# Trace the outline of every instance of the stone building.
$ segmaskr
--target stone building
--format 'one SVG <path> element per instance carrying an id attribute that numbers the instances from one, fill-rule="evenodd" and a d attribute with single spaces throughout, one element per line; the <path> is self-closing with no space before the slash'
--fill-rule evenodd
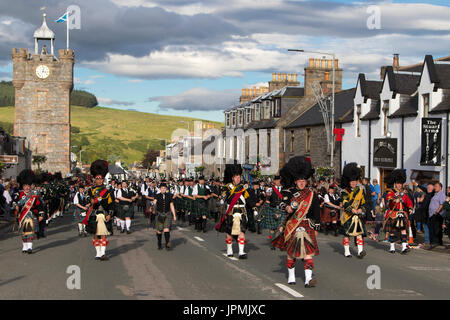
<path id="1" fill-rule="evenodd" d="M 315 168 L 322 167 L 331 167 L 331 149 L 328 143 L 327 135 L 322 114 L 318 102 L 313 107 L 309 109 L 288 125 L 284 127 L 285 142 L 284 149 L 287 161 L 291 158 L 298 155 L 304 155 L 311 158 L 311 161 Z M 354 88 L 340 91 L 335 94 L 335 127 L 340 128 L 342 124 L 353 120 L 353 100 L 356 90 Z M 336 177 L 340 177 L 341 160 L 340 143 L 335 142 L 333 165 Z"/>
<path id="2" fill-rule="evenodd" d="M 58 50 L 58 58 L 54 54 L 53 42 L 55 38 L 54 34 L 48 27 L 46 23 L 46 17 L 44 13 L 42 26 L 34 32 L 35 46 L 34 53 L 30 54 L 27 49 L 12 49 L 13 71 L 13 85 L 15 89 L 15 110 L 14 135 L 25 137 L 29 142 L 32 155 L 44 155 L 47 159 L 45 163 L 41 165 L 41 169 L 51 172 L 60 172 L 65 175 L 70 173 L 70 94 L 73 88 L 73 77 L 74 55 L 73 50 Z M 50 54 L 44 44 L 39 53 L 39 43 L 42 39 L 51 42 Z"/>
<path id="3" fill-rule="evenodd" d="M 239 105 L 228 108 L 225 112 L 225 128 L 229 131 L 234 130 L 234 135 L 229 137 L 225 130 L 223 148 L 219 148 L 219 160 L 225 162 L 235 159 L 242 163 L 247 177 L 249 173 L 257 164 L 263 175 L 273 175 L 287 162 L 288 158 L 286 151 L 287 139 L 284 128 L 304 113 L 316 105 L 317 101 L 314 91 L 321 90 L 326 96 L 332 92 L 332 79 L 333 61 L 326 59 L 310 59 L 308 64 L 305 68 L 305 74 L 304 87 L 301 87 L 296 74 L 273 74 L 273 79 L 269 83 L 269 92 L 260 95 L 250 100 L 241 98 Z M 339 92 L 342 87 L 342 73 L 337 58 L 334 62 L 335 69 L 335 91 Z"/>

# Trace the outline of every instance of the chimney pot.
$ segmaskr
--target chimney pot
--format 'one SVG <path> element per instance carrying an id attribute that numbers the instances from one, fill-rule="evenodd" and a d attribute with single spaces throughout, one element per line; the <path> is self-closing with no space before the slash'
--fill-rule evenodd
<path id="1" fill-rule="evenodd" d="M 398 69 L 400 65 L 399 64 L 399 54 L 394 54 L 393 63 L 393 67 Z"/>
<path id="2" fill-rule="evenodd" d="M 276 73 L 272 73 L 272 81 L 276 81 Z"/>
<path id="3" fill-rule="evenodd" d="M 339 60 L 337 59 L 336 58 L 334 62 L 335 64 L 335 69 L 338 69 L 339 67 Z"/>
<path id="4" fill-rule="evenodd" d="M 324 78 L 325 81 L 329 81 L 330 76 L 329 78 L 330 73 L 327 71 L 326 73 L 325 71 Z"/>
<path id="5" fill-rule="evenodd" d="M 279 73 L 278 74 L 277 80 L 280 81 L 282 80 L 282 75 L 283 74 Z"/>
<path id="6" fill-rule="evenodd" d="M 293 81 L 296 82 L 297 80 L 297 74 L 293 74 L 292 77 L 293 75 Z"/>
<path id="7" fill-rule="evenodd" d="M 283 81 L 286 81 L 287 79 L 287 74 L 285 73 L 283 73 Z"/>

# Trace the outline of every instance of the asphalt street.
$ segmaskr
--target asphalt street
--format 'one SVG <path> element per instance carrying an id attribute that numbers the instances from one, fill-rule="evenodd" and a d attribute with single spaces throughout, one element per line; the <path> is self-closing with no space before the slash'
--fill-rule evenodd
<path id="1" fill-rule="evenodd" d="M 107 250 L 110 261 L 98 261 L 94 259 L 95 253 L 91 237 L 79 238 L 71 214 L 67 213 L 50 225 L 46 238 L 35 241 L 32 255 L 22 254 L 20 234 L 2 230 L 0 237 L 0 299 L 61 299 L 65 300 L 80 299 L 153 299 L 220 300 L 353 299 L 450 299 L 450 255 L 417 249 L 404 256 L 400 254 L 400 246 L 397 254 L 389 254 L 387 244 L 367 240 L 366 245 L 367 256 L 363 259 L 343 257 L 342 238 L 320 234 L 318 239 L 320 254 L 314 260 L 315 266 L 314 273 L 318 283 L 316 288 L 304 288 L 303 264 L 298 260 L 296 269 L 297 281 L 296 286 L 288 286 L 284 253 L 270 250 L 267 232 L 262 235 L 247 232 L 247 260 L 237 260 L 238 247 L 235 241 L 234 246 L 235 258 L 225 257 L 225 236 L 213 230 L 214 222 L 208 221 L 208 233 L 198 233 L 188 226 L 176 226 L 171 235 L 173 250 L 157 250 L 155 231 L 149 227 L 146 219 L 139 212 L 133 222 L 131 235 L 114 232 Z M 73 277 L 73 268 L 80 268 L 80 289 L 67 286 L 68 278 Z M 379 270 L 380 287 L 369 289 L 368 282 L 374 269 Z M 351 253 L 356 254 L 354 245 Z"/>

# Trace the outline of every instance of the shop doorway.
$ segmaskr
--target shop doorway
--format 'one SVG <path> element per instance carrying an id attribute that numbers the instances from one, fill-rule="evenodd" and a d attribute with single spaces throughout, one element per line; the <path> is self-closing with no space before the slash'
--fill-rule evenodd
<path id="1" fill-rule="evenodd" d="M 388 186 L 386 182 L 385 183 L 386 177 L 394 170 L 390 169 L 380 169 L 380 181 L 381 193 L 383 194 L 388 188 Z"/>

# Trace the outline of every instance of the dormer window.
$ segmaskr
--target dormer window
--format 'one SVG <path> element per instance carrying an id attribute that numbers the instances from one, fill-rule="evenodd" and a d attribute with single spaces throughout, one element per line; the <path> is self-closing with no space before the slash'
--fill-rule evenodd
<path id="1" fill-rule="evenodd" d="M 358 104 L 356 108 L 356 136 L 358 137 L 362 136 L 360 135 L 361 117 L 361 104 Z"/>
<path id="2" fill-rule="evenodd" d="M 226 113 L 226 125 L 229 129 L 230 125 L 230 114 L 228 113 Z"/>
<path id="3" fill-rule="evenodd" d="M 270 101 L 266 101 L 265 103 L 264 118 L 265 119 L 270 119 Z"/>
<path id="4" fill-rule="evenodd" d="M 243 110 L 239 110 L 238 113 L 238 126 L 242 126 L 243 116 Z"/>
<path id="5" fill-rule="evenodd" d="M 424 94 L 423 97 L 423 117 L 427 117 L 429 116 L 430 102 L 430 94 Z"/>
<path id="6" fill-rule="evenodd" d="M 255 120 L 259 121 L 260 119 L 260 104 L 258 104 L 260 103 L 256 104 L 255 111 Z"/>
<path id="7" fill-rule="evenodd" d="M 274 117 L 276 118 L 280 118 L 281 116 L 281 100 L 279 99 L 275 99 L 275 106 Z"/>
<path id="8" fill-rule="evenodd" d="M 233 112 L 232 115 L 232 125 L 233 127 L 236 126 L 236 112 Z"/>
<path id="9" fill-rule="evenodd" d="M 385 100 L 384 102 L 383 100 L 383 106 L 382 110 L 383 118 L 383 135 L 386 136 L 388 135 L 389 129 L 388 121 L 389 109 L 389 100 Z"/>
<path id="10" fill-rule="evenodd" d="M 247 108 L 246 111 L 246 124 L 250 123 L 251 121 L 251 108 Z"/>

